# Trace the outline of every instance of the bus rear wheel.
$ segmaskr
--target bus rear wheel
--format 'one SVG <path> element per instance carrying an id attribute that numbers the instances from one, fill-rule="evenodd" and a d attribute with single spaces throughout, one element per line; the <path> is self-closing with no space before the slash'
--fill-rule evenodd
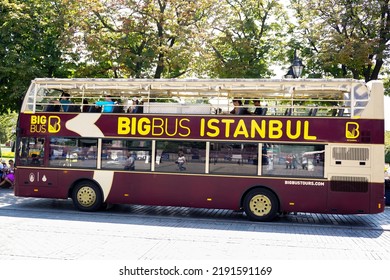
<path id="1" fill-rule="evenodd" d="M 77 184 L 74 188 L 72 194 L 72 198 L 74 206 L 79 210 L 84 211 L 97 211 L 102 207 L 103 203 L 102 195 L 100 190 L 98 186 L 94 183 L 90 181 L 82 181 Z"/>
<path id="2" fill-rule="evenodd" d="M 256 221 L 265 222 L 273 220 L 277 215 L 279 207 L 279 203 L 276 195 L 272 192 L 266 189 L 254 189 L 249 192 L 245 197 L 243 203 L 243 207 L 245 212 L 249 219 Z"/>

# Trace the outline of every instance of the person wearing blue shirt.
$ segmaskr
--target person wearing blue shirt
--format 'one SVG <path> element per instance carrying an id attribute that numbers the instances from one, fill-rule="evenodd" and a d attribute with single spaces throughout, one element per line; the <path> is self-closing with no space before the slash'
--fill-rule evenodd
<path id="1" fill-rule="evenodd" d="M 50 102 L 52 104 L 49 104 L 45 110 L 45 111 L 50 112 L 60 112 L 60 111 L 64 112 L 68 112 L 69 108 L 72 103 L 70 100 L 70 94 L 65 92 L 62 92 L 62 93 L 59 100 L 55 100 Z"/>
<path id="2" fill-rule="evenodd" d="M 64 112 L 68 112 L 69 108 L 69 104 L 71 104 L 71 101 L 69 100 L 70 96 L 70 94 L 64 92 L 61 96 L 59 103 L 61 104 L 62 110 Z"/>
<path id="3" fill-rule="evenodd" d="M 106 99 L 102 101 L 98 101 L 94 104 L 97 105 L 95 106 L 102 107 L 102 113 L 112 113 L 113 111 L 114 105 L 114 101 L 112 100 L 110 95 L 106 95 L 105 98 Z"/>

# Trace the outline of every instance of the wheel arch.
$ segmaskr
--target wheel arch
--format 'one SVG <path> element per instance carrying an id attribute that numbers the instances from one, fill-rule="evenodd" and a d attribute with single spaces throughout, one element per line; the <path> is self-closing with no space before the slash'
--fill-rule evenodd
<path id="1" fill-rule="evenodd" d="M 80 182 L 87 181 L 94 183 L 98 188 L 101 195 L 102 195 L 103 198 L 104 196 L 103 190 L 101 186 L 96 180 L 89 178 L 79 178 L 73 182 L 68 190 L 68 198 L 72 198 L 72 194 L 74 190 L 74 189 Z"/>

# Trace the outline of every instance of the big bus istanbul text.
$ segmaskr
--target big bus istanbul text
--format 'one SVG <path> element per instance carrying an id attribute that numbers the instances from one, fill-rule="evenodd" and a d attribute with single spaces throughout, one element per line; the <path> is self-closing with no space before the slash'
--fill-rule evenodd
<path id="1" fill-rule="evenodd" d="M 292 140 L 302 137 L 306 140 L 317 140 L 316 136 L 310 134 L 310 125 L 309 121 L 293 120 L 287 120 L 285 124 L 279 120 L 258 120 L 252 119 L 249 124 L 242 119 L 225 119 L 209 118 L 211 119 L 200 118 L 199 135 L 202 137 L 206 136 L 212 138 L 217 138 L 222 136 L 226 138 L 235 138 L 239 137 L 252 138 L 262 138 L 279 139 L 285 136 Z M 144 117 L 138 118 L 118 117 L 118 135 L 133 135 L 152 136 L 156 137 L 165 135 L 171 137 L 186 137 L 190 135 L 193 129 L 190 125 L 190 119 L 186 118 L 177 118 L 173 119 L 163 118 L 150 118 Z"/>

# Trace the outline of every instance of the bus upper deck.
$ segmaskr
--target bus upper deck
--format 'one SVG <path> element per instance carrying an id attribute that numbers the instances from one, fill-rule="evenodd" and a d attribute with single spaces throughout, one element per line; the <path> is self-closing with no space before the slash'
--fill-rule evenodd
<path id="1" fill-rule="evenodd" d="M 259 100 L 263 115 L 288 116 L 345 117 L 355 118 L 384 119 L 383 96 L 372 95 L 373 87 L 382 87 L 381 83 L 377 81 L 367 83 L 350 79 L 309 79 L 278 79 L 272 80 L 264 79 L 123 79 L 48 79 L 40 78 L 33 81 L 27 93 L 20 112 L 45 112 L 63 93 L 70 94 L 72 112 L 92 112 L 91 107 L 106 96 L 110 96 L 114 101 L 115 113 L 128 113 L 135 100 L 144 113 L 159 114 L 227 114 L 233 109 L 232 100 L 239 99 L 242 107 L 254 114 L 255 109 L 254 100 Z"/>

